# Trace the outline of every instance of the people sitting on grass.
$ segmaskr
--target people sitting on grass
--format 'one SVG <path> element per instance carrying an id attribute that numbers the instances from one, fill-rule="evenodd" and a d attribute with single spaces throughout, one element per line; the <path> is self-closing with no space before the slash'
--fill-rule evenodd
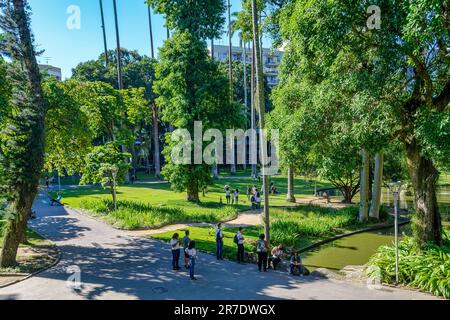
<path id="1" fill-rule="evenodd" d="M 56 205 L 59 206 L 63 206 L 62 201 L 61 203 L 62 197 L 62 195 L 59 191 L 56 198 L 50 197 L 50 205 L 52 206 Z"/>
<path id="2" fill-rule="evenodd" d="M 183 238 L 183 242 L 184 256 L 184 260 L 185 268 L 188 269 L 189 267 L 189 256 L 186 252 L 186 250 L 188 247 L 191 240 L 189 236 L 189 230 L 187 230 L 185 231 L 185 235 Z"/>
<path id="3" fill-rule="evenodd" d="M 237 233 L 234 237 L 234 243 L 236 243 L 237 247 L 237 262 L 240 263 L 244 263 L 244 242 L 243 231 L 243 227 L 239 227 L 239 231 Z"/>
<path id="4" fill-rule="evenodd" d="M 221 229 L 221 223 L 218 223 L 217 227 L 215 231 L 216 247 L 216 256 L 217 260 L 223 260 L 223 233 Z"/>
<path id="5" fill-rule="evenodd" d="M 270 185 L 270 192 L 273 196 L 274 195 L 279 193 L 273 182 L 271 182 Z"/>
<path id="6" fill-rule="evenodd" d="M 188 255 L 189 259 L 189 263 L 190 279 L 193 280 L 197 280 L 197 279 L 194 274 L 194 270 L 196 262 L 197 254 L 196 245 L 195 241 L 190 241 L 188 248 L 185 249 L 185 254 Z"/>
<path id="7" fill-rule="evenodd" d="M 279 244 L 279 245 L 273 248 L 271 252 L 271 256 L 269 259 L 269 268 L 273 267 L 273 270 L 276 270 L 277 266 L 281 261 L 282 260 L 282 256 L 284 249 L 283 244 Z"/>
<path id="8" fill-rule="evenodd" d="M 180 245 L 179 234 L 177 233 L 175 233 L 172 238 L 170 242 L 172 255 L 172 267 L 174 271 L 176 271 L 180 270 L 179 264 L 180 252 Z"/>
<path id="9" fill-rule="evenodd" d="M 258 258 L 257 263 L 259 272 L 263 271 L 266 272 L 267 270 L 267 259 L 268 255 L 267 253 L 268 249 L 267 246 L 268 246 L 266 241 L 265 240 L 265 235 L 261 234 L 258 241 L 256 243 L 256 249 Z"/>

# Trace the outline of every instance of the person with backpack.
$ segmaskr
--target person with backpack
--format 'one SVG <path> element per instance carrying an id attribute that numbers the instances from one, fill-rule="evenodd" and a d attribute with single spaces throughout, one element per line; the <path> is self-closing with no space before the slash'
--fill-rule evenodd
<path id="1" fill-rule="evenodd" d="M 234 238 L 234 242 L 236 243 L 237 247 L 237 262 L 240 263 L 244 263 L 244 238 L 242 233 L 243 231 L 243 227 L 239 227 L 239 231 L 237 233 Z"/>
<path id="2" fill-rule="evenodd" d="M 191 240 L 189 236 L 189 230 L 187 230 L 185 231 L 185 235 L 183 238 L 183 244 L 184 260 L 185 268 L 188 269 L 189 267 L 189 256 L 186 252 L 186 250 L 188 247 Z"/>
<path id="3" fill-rule="evenodd" d="M 258 269 L 260 273 L 263 270 L 265 273 L 267 270 L 267 261 L 268 257 L 267 248 L 267 243 L 265 240 L 265 235 L 261 234 L 258 241 L 256 243 L 256 247 L 258 259 L 257 265 L 258 263 Z"/>
<path id="4" fill-rule="evenodd" d="M 172 266 L 174 271 L 176 271 L 180 270 L 179 264 L 180 252 L 180 247 L 179 234 L 177 233 L 175 233 L 172 238 L 170 242 L 172 254 Z"/>
<path id="5" fill-rule="evenodd" d="M 215 231 L 216 245 L 216 256 L 217 260 L 223 260 L 223 233 L 221 229 L 221 223 L 219 223 Z"/>
<path id="6" fill-rule="evenodd" d="M 196 244 L 195 241 L 190 241 L 188 248 L 185 249 L 185 253 L 189 256 L 189 261 L 190 279 L 193 280 L 197 280 L 197 279 L 194 274 L 194 270 L 196 262 L 197 256 Z"/>

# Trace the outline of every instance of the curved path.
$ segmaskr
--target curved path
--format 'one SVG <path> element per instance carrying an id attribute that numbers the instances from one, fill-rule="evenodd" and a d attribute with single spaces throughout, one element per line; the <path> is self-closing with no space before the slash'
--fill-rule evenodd
<path id="1" fill-rule="evenodd" d="M 387 288 L 372 290 L 361 284 L 317 277 L 292 277 L 284 272 L 257 273 L 255 265 L 240 265 L 227 261 L 217 262 L 212 255 L 200 254 L 197 266 L 198 281 L 194 282 L 190 281 L 186 272 L 172 272 L 170 266 L 171 255 L 167 244 L 152 239 L 132 236 L 123 231 L 117 230 L 106 224 L 75 211 L 62 207 L 49 207 L 46 196 L 40 195 L 36 201 L 35 208 L 39 217 L 32 222 L 32 227 L 56 243 L 63 253 L 60 263 L 54 267 L 30 279 L 0 290 L 0 299 L 228 299 L 240 300 L 247 299 L 428 299 L 434 299 L 431 295 L 405 290 Z M 69 275 L 65 272 L 69 266 L 78 266 L 81 270 L 82 287 L 78 291 L 68 287 L 66 281 Z"/>

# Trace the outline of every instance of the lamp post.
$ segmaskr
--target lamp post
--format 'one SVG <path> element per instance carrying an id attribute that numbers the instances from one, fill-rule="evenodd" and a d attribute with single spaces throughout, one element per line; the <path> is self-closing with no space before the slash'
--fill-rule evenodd
<path id="1" fill-rule="evenodd" d="M 398 182 L 394 182 L 388 183 L 388 187 L 391 192 L 393 193 L 394 209 L 394 222 L 395 250 L 395 258 L 396 280 L 396 284 L 398 284 L 399 280 L 399 265 L 398 244 L 398 220 L 399 212 L 398 207 L 399 193 L 402 185 L 401 181 L 396 181 Z"/>

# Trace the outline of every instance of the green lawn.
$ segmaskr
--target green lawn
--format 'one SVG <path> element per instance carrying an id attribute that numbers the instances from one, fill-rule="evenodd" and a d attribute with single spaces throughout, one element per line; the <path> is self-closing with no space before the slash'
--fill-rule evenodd
<path id="1" fill-rule="evenodd" d="M 171 223 L 192 222 L 214 222 L 230 220 L 238 216 L 238 212 L 250 209 L 250 203 L 246 196 L 246 188 L 255 184 L 259 189 L 262 182 L 244 177 L 229 177 L 216 180 L 214 186 L 209 187 L 205 196 L 200 195 L 201 204 L 197 204 L 186 201 L 186 194 L 174 192 L 168 183 L 138 183 L 131 185 L 119 186 L 118 191 L 119 210 L 116 215 L 112 213 L 112 204 L 108 203 L 111 198 L 109 191 L 99 187 L 83 187 L 63 191 L 63 203 L 75 208 L 81 208 L 103 218 L 108 222 L 116 225 L 116 227 L 129 229 L 150 228 L 157 228 Z M 271 178 L 281 194 L 270 196 L 270 206 L 293 206 L 285 201 L 287 185 L 285 177 L 278 176 Z M 231 207 L 220 202 L 226 202 L 223 188 L 226 183 L 234 189 L 239 189 L 241 193 L 239 204 Z M 297 177 L 295 190 L 298 196 L 310 196 L 314 190 L 314 184 Z M 329 186 L 323 182 L 317 182 L 318 187 Z"/>

